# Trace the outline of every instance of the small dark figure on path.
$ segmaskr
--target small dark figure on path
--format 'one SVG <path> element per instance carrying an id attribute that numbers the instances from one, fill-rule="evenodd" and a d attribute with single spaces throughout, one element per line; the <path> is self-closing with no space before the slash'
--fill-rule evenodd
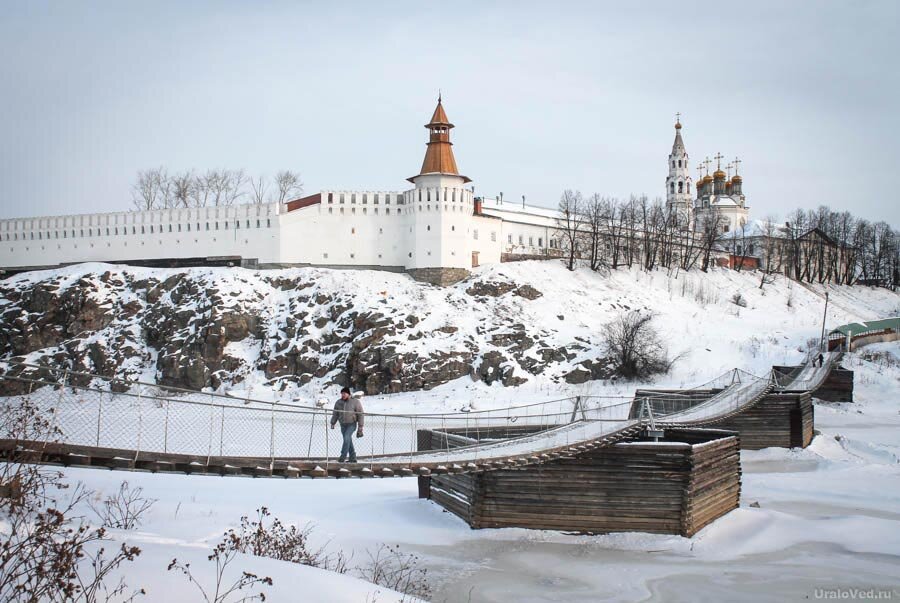
<path id="1" fill-rule="evenodd" d="M 357 462 L 355 449 L 352 441 L 352 437 L 355 430 L 357 438 L 363 437 L 364 414 L 363 407 L 359 399 L 351 396 L 350 388 L 344 387 L 341 391 L 341 396 L 335 405 L 331 420 L 331 430 L 339 421 L 343 440 L 339 462 L 345 462 L 349 456 L 349 462 L 353 463 Z"/>
<path id="2" fill-rule="evenodd" d="M 816 358 L 814 364 L 814 366 L 822 367 L 823 365 L 824 359 L 824 355 L 820 352 Z"/>

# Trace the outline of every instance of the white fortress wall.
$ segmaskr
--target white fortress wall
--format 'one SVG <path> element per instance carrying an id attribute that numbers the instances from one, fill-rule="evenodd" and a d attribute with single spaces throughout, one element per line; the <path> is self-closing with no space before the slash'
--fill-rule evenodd
<path id="1" fill-rule="evenodd" d="M 288 212 L 281 217 L 282 228 L 281 257 L 284 264 L 311 264 L 329 266 L 374 266 L 398 268 L 405 265 L 404 257 L 409 238 L 407 231 L 410 219 L 407 207 L 401 202 L 402 198 L 397 192 L 373 191 L 321 191 L 321 203 Z"/>
<path id="2" fill-rule="evenodd" d="M 256 260 L 261 264 L 278 262 L 278 219 L 281 209 L 276 202 L 271 204 L 87 214 L 0 220 L 0 267 L 42 267 L 90 261 L 151 261 L 155 260 L 233 256 Z"/>

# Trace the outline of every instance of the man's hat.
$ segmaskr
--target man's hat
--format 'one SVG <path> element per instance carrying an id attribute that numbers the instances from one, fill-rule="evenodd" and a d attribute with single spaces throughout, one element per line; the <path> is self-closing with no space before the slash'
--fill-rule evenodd
<path id="1" fill-rule="evenodd" d="M 346 387 L 345 387 L 341 389 L 341 394 L 345 393 L 350 394 L 351 394 L 351 392 L 350 388 Z"/>

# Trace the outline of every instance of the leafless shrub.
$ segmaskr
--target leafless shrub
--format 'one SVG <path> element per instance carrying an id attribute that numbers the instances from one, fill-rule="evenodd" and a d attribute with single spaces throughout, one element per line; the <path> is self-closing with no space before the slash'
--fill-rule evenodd
<path id="1" fill-rule="evenodd" d="M 325 546 L 318 548 L 311 547 L 309 539 L 313 526 L 308 524 L 302 528 L 293 525 L 285 526 L 278 517 L 270 520 L 271 514 L 265 506 L 257 509 L 256 520 L 250 520 L 247 516 L 243 516 L 238 530 L 230 529 L 225 536 L 231 539 L 238 551 L 256 556 L 265 557 L 316 567 L 343 574 L 348 572 L 350 559 L 341 552 L 327 555 Z"/>
<path id="2" fill-rule="evenodd" d="M 734 304 L 740 307 L 745 308 L 747 307 L 747 302 L 743 295 L 739 291 L 732 296 L 731 301 Z"/>
<path id="3" fill-rule="evenodd" d="M 900 367 L 900 359 L 899 359 L 891 353 L 887 351 L 869 350 L 864 350 L 860 352 L 859 356 L 862 360 L 873 363 L 879 366 L 887 368 L 896 367 Z"/>
<path id="4" fill-rule="evenodd" d="M 143 496 L 143 489 L 139 487 L 132 489 L 127 481 L 123 481 L 116 493 L 105 498 L 98 504 L 93 501 L 89 501 L 89 505 L 100 521 L 102 526 L 109 528 L 128 530 L 137 528 L 141 524 L 141 519 L 145 512 L 149 510 L 156 501 Z"/>
<path id="5" fill-rule="evenodd" d="M 214 548 L 208 559 L 216 563 L 215 581 L 214 585 L 203 586 L 192 574 L 189 563 L 180 563 L 176 558 L 171 561 L 167 569 L 179 571 L 197 588 L 206 603 L 240 603 L 252 601 L 266 601 L 265 593 L 243 594 L 245 589 L 251 591 L 258 586 L 272 586 L 273 580 L 269 577 L 261 577 L 250 572 L 243 571 L 239 577 L 229 584 L 225 582 L 224 574 L 227 568 L 239 553 L 236 541 L 236 535 L 232 532 L 226 534 L 222 541 Z"/>
<path id="6" fill-rule="evenodd" d="M 301 564 L 344 574 L 352 572 L 361 578 L 377 585 L 392 589 L 413 597 L 427 599 L 431 593 L 426 577 L 427 569 L 419 567 L 418 556 L 401 552 L 398 546 L 380 545 L 374 552 L 368 551 L 368 561 L 364 566 L 351 567 L 352 554 L 348 556 L 341 552 L 330 554 L 326 552 L 327 545 L 317 548 L 311 546 L 309 538 L 314 526 L 308 524 L 302 528 L 292 525 L 285 525 L 277 518 L 272 518 L 270 511 L 264 506 L 256 510 L 256 518 L 242 517 L 238 528 L 228 530 L 217 549 L 219 557 L 215 553 L 209 557 L 229 563 L 232 557 L 225 557 L 237 552 Z M 169 569 L 180 569 L 196 586 L 200 587 L 190 574 L 189 565 L 181 565 L 174 559 Z M 227 599 L 206 598 L 209 603 L 223 602 Z M 221 583 L 221 568 L 217 565 L 218 583 Z M 236 592 L 218 587 L 216 592 Z M 256 575 L 244 574 L 261 581 Z M 247 581 L 244 586 L 252 585 L 253 581 Z"/>
<path id="7" fill-rule="evenodd" d="M 431 589 L 427 581 L 427 569 L 419 566 L 419 560 L 416 555 L 404 553 L 400 550 L 398 545 L 390 546 L 383 544 L 373 552 L 369 551 L 369 562 L 364 566 L 358 569 L 359 576 L 366 581 L 397 591 L 409 596 L 427 600 L 432 594 Z"/>
<path id="8" fill-rule="evenodd" d="M 123 544 L 115 554 L 108 558 L 100 543 L 107 540 L 105 527 L 93 528 L 84 519 L 76 514 L 76 508 L 92 494 L 79 484 L 70 489 L 61 472 L 30 462 L 34 443 L 55 440 L 59 434 L 53 423 L 53 412 L 40 409 L 26 397 L 6 400 L 0 412 L 0 432 L 5 437 L 21 443 L 8 453 L 0 464 L 0 485 L 5 487 L 4 496 L 0 496 L 0 519 L 3 525 L 3 537 L 0 543 L 0 600 L 5 602 L 68 601 L 82 601 L 92 603 L 104 596 L 123 596 L 129 587 L 121 580 L 112 588 L 107 583 L 110 574 L 126 561 L 131 561 L 140 554 L 140 549 Z M 144 592 L 139 590 L 131 594 L 131 599 Z"/>
<path id="9" fill-rule="evenodd" d="M 638 311 L 631 311 L 618 317 L 603 327 L 602 335 L 608 357 L 617 374 L 627 379 L 643 379 L 658 373 L 667 373 L 674 361 L 669 359 L 667 350 L 660 338 L 659 334 L 652 324 L 654 317 L 653 313 L 642 313 Z"/>

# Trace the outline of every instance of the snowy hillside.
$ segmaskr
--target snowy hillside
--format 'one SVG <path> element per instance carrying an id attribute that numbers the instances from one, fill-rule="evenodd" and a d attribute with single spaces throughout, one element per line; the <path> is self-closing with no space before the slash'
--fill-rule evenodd
<path id="1" fill-rule="evenodd" d="M 376 397 L 382 410 L 520 402 L 585 392 L 624 393 L 634 386 L 611 382 L 603 361 L 601 326 L 628 310 L 652 311 L 672 354 L 681 356 L 672 372 L 656 382 L 680 386 L 701 383 L 736 366 L 761 375 L 773 365 L 799 361 L 809 340 L 820 337 L 824 291 L 830 291 L 829 326 L 900 313 L 900 295 L 879 288 L 806 286 L 780 278 L 760 290 L 758 274 L 729 271 L 675 273 L 620 270 L 604 275 L 584 270 L 569 272 L 558 262 L 520 262 L 481 268 L 473 277 L 446 289 L 420 284 L 403 275 L 384 272 L 301 269 L 269 271 L 217 268 L 167 270 L 84 264 L 53 271 L 26 273 L 0 282 L 0 358 L 70 366 L 76 370 L 265 399 L 278 398 L 310 405 L 323 396 L 332 398 L 340 385 L 348 384 L 371 395 L 408 391 L 416 394 Z"/>
<path id="2" fill-rule="evenodd" d="M 846 357 L 844 364 L 856 372 L 855 403 L 815 405 L 816 428 L 820 431 L 809 448 L 792 450 L 776 448 L 742 452 L 742 505 L 692 537 L 631 533 L 588 536 L 519 529 L 471 530 L 465 522 L 430 501 L 418 499 L 416 480 L 292 480 L 266 479 L 222 478 L 169 474 L 129 473 L 83 468 L 65 470 L 69 481 L 81 481 L 104 497 L 114 493 L 124 479 L 156 500 L 138 531 L 115 531 L 114 537 L 141 547 L 145 552 L 123 571 L 130 586 L 147 586 L 146 602 L 191 600 L 196 593 L 182 577 L 164 570 L 171 557 L 190 561 L 206 584 L 213 569 L 204 557 L 226 529 L 237 525 L 238 518 L 263 504 L 284 521 L 302 526 L 314 522 L 313 543 L 366 560 L 366 552 L 385 542 L 420 557 L 436 601 L 456 602 L 547 601 L 812 601 L 822 589 L 896 589 L 900 588 L 900 514 L 896 513 L 900 489 L 900 418 L 896 396 L 900 388 L 900 343 L 872 345 Z M 271 601 L 296 601 L 298 583 L 304 583 L 303 601 L 394 601 L 398 595 L 352 578 L 257 557 L 241 556 L 235 569 L 274 577 L 274 587 L 265 589 Z"/>

